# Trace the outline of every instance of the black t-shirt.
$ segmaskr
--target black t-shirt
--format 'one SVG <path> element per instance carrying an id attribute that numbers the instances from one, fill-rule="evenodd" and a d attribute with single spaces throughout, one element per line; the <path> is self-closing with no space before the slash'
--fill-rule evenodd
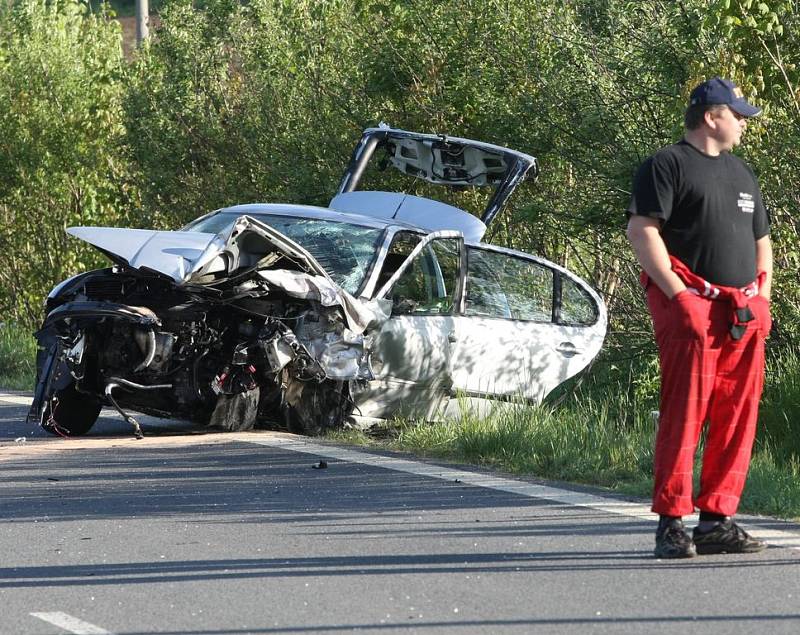
<path id="1" fill-rule="evenodd" d="M 662 220 L 661 234 L 669 253 L 679 259 L 694 272 L 714 284 L 741 287 L 754 280 L 756 275 L 756 257 L 755 242 L 769 233 L 769 223 L 757 181 L 751 169 L 739 158 L 726 152 L 716 156 L 706 155 L 684 140 L 658 151 L 640 166 L 634 179 L 632 200 L 627 215 L 642 215 Z"/>

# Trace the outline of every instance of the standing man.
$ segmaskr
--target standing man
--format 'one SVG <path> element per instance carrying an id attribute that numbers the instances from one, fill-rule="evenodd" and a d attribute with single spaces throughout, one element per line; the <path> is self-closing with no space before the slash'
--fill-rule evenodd
<path id="1" fill-rule="evenodd" d="M 627 234 L 641 268 L 658 349 L 661 372 L 660 416 L 654 456 L 654 487 L 652 511 L 660 515 L 654 555 L 660 558 L 679 558 L 712 553 L 751 553 L 765 549 L 765 543 L 750 536 L 730 518 L 737 510 L 750 460 L 764 373 L 764 341 L 771 328 L 769 302 L 772 271 L 772 254 L 767 217 L 758 183 L 750 167 L 729 152 L 739 143 L 748 119 L 762 111 L 747 102 L 734 82 L 714 77 L 693 89 L 685 116 L 684 139 L 657 152 L 640 166 L 634 181 Z M 701 429 L 708 423 L 698 495 L 693 497 L 693 463 Z M 696 508 L 700 509 L 700 522 L 689 537 L 681 519 Z"/>

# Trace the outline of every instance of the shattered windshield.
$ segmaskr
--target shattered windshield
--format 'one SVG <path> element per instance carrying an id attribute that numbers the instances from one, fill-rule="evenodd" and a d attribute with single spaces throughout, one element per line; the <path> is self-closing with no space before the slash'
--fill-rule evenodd
<path id="1" fill-rule="evenodd" d="M 383 230 L 349 223 L 322 219 L 302 218 L 281 215 L 261 214 L 249 214 L 254 218 L 266 224 L 285 235 L 306 249 L 320 264 L 337 284 L 352 294 L 356 294 L 367 273 L 370 264 L 376 253 Z M 235 213 L 218 213 L 187 225 L 183 230 L 217 234 L 229 228 L 241 214 Z"/>

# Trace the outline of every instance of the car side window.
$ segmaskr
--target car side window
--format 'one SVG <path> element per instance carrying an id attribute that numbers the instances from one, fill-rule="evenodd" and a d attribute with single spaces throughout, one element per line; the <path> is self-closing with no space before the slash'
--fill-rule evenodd
<path id="1" fill-rule="evenodd" d="M 392 301 L 392 315 L 423 314 L 448 314 L 453 311 L 459 279 L 460 241 L 456 239 L 441 238 L 433 241 L 422 249 L 392 287 L 390 294 Z"/>
<path id="2" fill-rule="evenodd" d="M 553 270 L 536 262 L 501 253 L 468 248 L 468 263 L 466 305 L 466 314 L 470 315 L 544 322 L 553 321 Z"/>
<path id="3" fill-rule="evenodd" d="M 585 290 L 573 280 L 567 277 L 562 275 L 561 282 L 561 295 L 560 322 L 569 325 L 590 325 L 596 322 L 598 316 L 596 304 Z"/>
<path id="4" fill-rule="evenodd" d="M 375 288 L 380 290 L 405 261 L 422 239 L 420 235 L 404 232 L 398 232 L 393 238 L 383 262 L 381 270 Z"/>

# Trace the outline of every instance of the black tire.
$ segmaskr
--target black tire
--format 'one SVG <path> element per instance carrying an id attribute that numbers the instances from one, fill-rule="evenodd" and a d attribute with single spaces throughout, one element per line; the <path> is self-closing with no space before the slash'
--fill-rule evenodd
<path id="1" fill-rule="evenodd" d="M 86 434 L 92 427 L 96 421 L 101 410 L 101 405 L 99 401 L 91 396 L 77 391 L 73 383 L 65 388 L 54 392 L 58 401 L 53 412 L 51 412 L 52 399 L 46 404 L 42 420 L 42 428 L 51 434 L 61 436 L 80 436 Z"/>
<path id="2" fill-rule="evenodd" d="M 253 430 L 257 417 L 260 391 L 257 387 L 245 392 L 232 395 L 220 394 L 217 399 L 217 403 L 207 425 L 220 430 L 235 432 Z"/>
<path id="3" fill-rule="evenodd" d="M 285 416 L 290 432 L 314 436 L 323 435 L 326 431 L 341 428 L 346 418 L 352 410 L 352 403 L 349 397 L 348 384 L 344 382 L 329 380 L 318 384 L 311 382 L 305 384 L 302 395 L 297 404 L 288 407 Z"/>

